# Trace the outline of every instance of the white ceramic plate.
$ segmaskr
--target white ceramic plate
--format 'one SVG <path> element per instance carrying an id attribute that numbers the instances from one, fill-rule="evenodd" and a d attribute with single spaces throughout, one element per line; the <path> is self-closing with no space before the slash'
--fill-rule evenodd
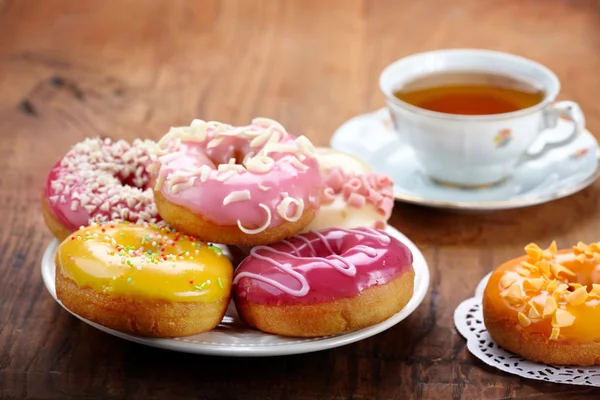
<path id="1" fill-rule="evenodd" d="M 290 338 L 264 333 L 250 328 L 243 324 L 239 318 L 232 302 L 221 324 L 212 331 L 192 336 L 168 339 L 159 339 L 140 337 L 112 330 L 82 318 L 72 313 L 76 317 L 100 330 L 121 338 L 149 346 L 170 350 L 191 353 L 220 356 L 251 357 L 261 357 L 308 353 L 346 345 L 375 335 L 390 328 L 403 320 L 415 310 L 423 300 L 428 290 L 430 278 L 428 266 L 424 257 L 417 247 L 408 238 L 392 227 L 388 227 L 386 231 L 408 246 L 414 257 L 415 282 L 414 295 L 404 309 L 387 320 L 376 325 L 370 327 L 340 335 L 316 338 Z M 41 268 L 43 280 L 49 292 L 58 303 L 62 305 L 56 296 L 55 285 L 55 255 L 60 242 L 55 240 L 50 243 L 43 256 Z"/>
<path id="2" fill-rule="evenodd" d="M 572 143 L 564 147 L 554 150 L 537 160 L 525 163 L 521 166 L 505 181 L 492 187 L 473 190 L 447 187 L 434 182 L 422 173 L 412 150 L 394 130 L 387 109 L 381 109 L 375 112 L 357 116 L 346 122 L 336 130 L 331 141 L 331 148 L 355 155 L 367 162 L 375 172 L 389 175 L 394 182 L 394 195 L 397 200 L 431 207 L 460 210 L 497 210 L 524 207 L 543 203 L 570 195 L 590 185 L 600 176 L 600 152 L 597 141 L 591 133 L 586 131 Z M 535 154 L 543 140 L 556 141 L 569 135 L 572 130 L 572 122 L 561 119 L 557 127 L 544 132 L 530 150 Z"/>

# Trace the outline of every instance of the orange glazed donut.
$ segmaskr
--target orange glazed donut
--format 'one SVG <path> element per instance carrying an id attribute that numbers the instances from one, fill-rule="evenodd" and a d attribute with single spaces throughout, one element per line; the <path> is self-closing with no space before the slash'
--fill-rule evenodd
<path id="1" fill-rule="evenodd" d="M 194 120 L 189 127 L 174 128 L 158 142 L 165 152 L 151 168 L 154 175 L 154 193 L 159 213 L 164 220 L 176 229 L 207 241 L 230 245 L 252 245 L 273 243 L 297 233 L 313 219 L 319 207 L 322 188 L 322 180 L 313 145 L 304 135 L 297 138 L 287 132 L 281 124 L 267 118 L 255 118 L 250 126 L 236 127 L 220 123 Z"/>
<path id="2" fill-rule="evenodd" d="M 401 242 L 382 231 L 366 228 L 347 229 L 341 228 L 331 228 L 297 235 L 270 246 L 256 246 L 235 271 L 233 295 L 236 307 L 240 316 L 245 323 L 262 331 L 285 336 L 310 337 L 335 334 L 367 327 L 385 320 L 404 308 L 413 294 L 415 273 L 412 265 L 413 257 L 409 249 Z"/>
<path id="3" fill-rule="evenodd" d="M 232 264 L 219 248 L 203 243 L 164 227 L 118 223 L 109 223 L 80 229 L 60 244 L 56 258 L 56 296 L 68 310 L 86 319 L 115 330 L 146 337 L 171 337 L 191 335 L 210 330 L 220 323 L 229 304 L 233 271 Z"/>
<path id="4" fill-rule="evenodd" d="M 525 248 L 527 255 L 507 262 L 496 269 L 491 276 L 483 295 L 483 308 L 484 322 L 491 337 L 502 347 L 532 361 L 557 365 L 573 365 L 586 366 L 600 364 L 600 287 L 600 248 L 600 244 L 587 245 L 580 242 L 575 248 L 558 251 L 554 241 L 548 249 L 543 250 L 533 243 Z"/>

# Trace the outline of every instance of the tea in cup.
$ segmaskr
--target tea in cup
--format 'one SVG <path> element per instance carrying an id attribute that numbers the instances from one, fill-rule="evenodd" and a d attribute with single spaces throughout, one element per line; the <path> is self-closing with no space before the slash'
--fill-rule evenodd
<path id="1" fill-rule="evenodd" d="M 380 88 L 385 96 L 395 130 L 413 150 L 423 172 L 432 179 L 443 184 L 471 188 L 492 185 L 506 179 L 521 163 L 538 158 L 555 148 L 569 144 L 585 130 L 585 118 L 577 103 L 570 101 L 555 102 L 561 85 L 555 74 L 543 65 L 523 57 L 495 51 L 472 49 L 455 49 L 434 51 L 416 54 L 399 60 L 386 67 L 380 77 Z M 546 142 L 542 150 L 532 155 L 528 150 L 546 129 L 555 128 L 561 115 L 573 121 L 573 132 L 565 139 L 555 142 Z"/>

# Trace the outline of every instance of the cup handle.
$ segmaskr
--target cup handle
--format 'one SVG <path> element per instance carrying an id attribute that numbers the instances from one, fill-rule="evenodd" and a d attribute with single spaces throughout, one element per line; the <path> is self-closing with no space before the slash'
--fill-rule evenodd
<path id="1" fill-rule="evenodd" d="M 569 144 L 575 141 L 583 132 L 585 128 L 585 118 L 583 113 L 578 104 L 572 101 L 560 101 L 549 106 L 544 112 L 543 129 L 549 129 L 554 128 L 557 126 L 560 116 L 566 116 L 574 123 L 573 132 L 566 138 L 556 142 L 547 142 L 540 151 L 534 154 L 527 152 L 522 161 L 527 161 L 537 159 L 545 155 L 552 150 Z"/>

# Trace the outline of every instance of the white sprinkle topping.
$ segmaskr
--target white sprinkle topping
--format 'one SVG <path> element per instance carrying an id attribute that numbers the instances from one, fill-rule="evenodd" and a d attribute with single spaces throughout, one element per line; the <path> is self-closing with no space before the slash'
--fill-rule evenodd
<path id="1" fill-rule="evenodd" d="M 270 127 L 272 126 L 277 129 L 283 132 L 285 132 L 286 131 L 284 127 L 278 122 L 272 119 L 267 118 L 263 117 L 257 117 L 252 120 L 253 124 L 265 127 Z"/>
<path id="2" fill-rule="evenodd" d="M 240 191 L 236 191 L 232 192 L 224 198 L 223 203 L 224 206 L 234 202 L 250 200 L 251 198 L 251 194 L 249 190 L 242 190 Z"/>
<path id="3" fill-rule="evenodd" d="M 159 160 L 162 164 L 166 164 L 174 160 L 182 155 L 182 153 L 180 152 L 173 152 L 160 157 L 159 156 Z"/>
<path id="4" fill-rule="evenodd" d="M 237 175 L 238 174 L 234 171 L 228 171 L 224 173 L 217 176 L 216 179 L 219 181 L 223 182 Z"/>
<path id="5" fill-rule="evenodd" d="M 218 171 L 221 172 L 233 171 L 239 173 L 246 171 L 246 169 L 243 165 L 235 164 L 220 164 L 218 167 Z"/>
<path id="6" fill-rule="evenodd" d="M 250 172 L 257 173 L 265 173 L 269 171 L 273 168 L 275 162 L 273 158 L 266 156 L 256 156 L 247 160 L 246 167 Z"/>
<path id="7" fill-rule="evenodd" d="M 289 153 L 296 153 L 297 149 L 293 146 L 287 144 L 275 143 L 268 143 L 268 144 L 264 146 L 262 150 L 259 152 L 266 156 L 270 153 L 276 152 Z"/>
<path id="8" fill-rule="evenodd" d="M 283 199 L 277 207 L 277 212 L 281 217 L 289 222 L 295 222 L 299 220 L 303 213 L 304 209 L 304 204 L 303 199 L 296 199 L 288 196 Z M 288 214 L 289 209 L 292 204 L 296 204 L 296 210 L 295 214 L 290 217 Z"/>
<path id="9" fill-rule="evenodd" d="M 291 156 L 290 155 L 289 160 L 294 167 L 303 172 L 310 168 L 295 157 Z"/>
<path id="10" fill-rule="evenodd" d="M 310 141 L 309 139 L 304 136 L 299 136 L 295 141 L 297 146 L 300 153 L 308 157 L 313 158 L 316 156 L 316 152 L 314 146 Z"/>
<path id="11" fill-rule="evenodd" d="M 205 140 L 207 132 L 208 125 L 205 121 L 198 119 L 194 119 L 190 125 L 190 129 L 189 130 L 191 135 L 195 137 L 195 139 L 201 142 Z"/>
<path id="12" fill-rule="evenodd" d="M 223 140 L 222 138 L 218 137 L 217 137 L 208 142 L 207 147 L 207 149 L 211 149 L 217 147 Z"/>
<path id="13" fill-rule="evenodd" d="M 269 190 L 270 188 L 270 187 L 260 184 L 259 183 L 258 187 L 260 190 L 265 191 Z"/>
<path id="14" fill-rule="evenodd" d="M 237 221 L 238 226 L 241 231 L 247 234 L 257 234 L 267 229 L 271 222 L 271 218 L 272 218 L 270 209 L 265 205 L 259 202 L 259 206 L 265 210 L 267 214 L 267 218 L 264 225 L 258 228 L 254 229 L 248 229 L 244 227 L 242 225 L 240 220 Z"/>

